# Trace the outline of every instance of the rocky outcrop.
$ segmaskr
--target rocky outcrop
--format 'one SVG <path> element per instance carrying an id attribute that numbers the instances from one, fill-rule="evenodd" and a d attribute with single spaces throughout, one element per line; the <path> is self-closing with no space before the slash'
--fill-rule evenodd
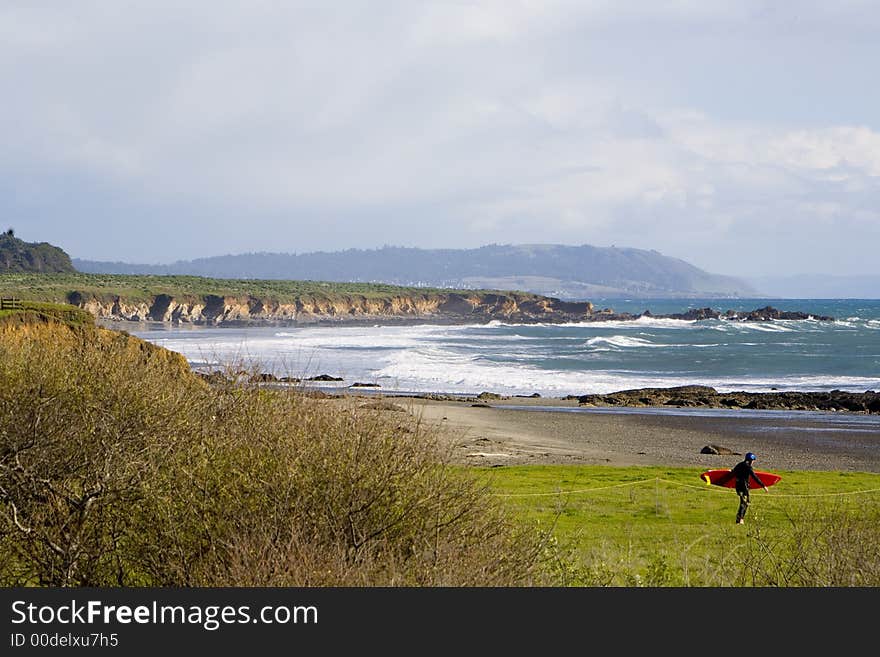
<path id="1" fill-rule="evenodd" d="M 735 392 L 720 393 L 711 387 L 694 385 L 666 388 L 647 388 L 628 390 L 603 395 L 595 394 L 578 396 L 578 403 L 584 406 L 611 406 L 634 407 L 658 406 L 724 408 L 780 410 L 843 411 L 866 413 L 880 413 L 880 392 L 870 391 L 858 393 L 835 390 L 828 392 L 765 392 L 761 393 Z"/>
<path id="2" fill-rule="evenodd" d="M 739 455 L 740 453 L 719 445 L 710 444 L 703 447 L 700 451 L 701 454 L 722 455 Z"/>
<path id="3" fill-rule="evenodd" d="M 834 321 L 834 317 L 822 315 L 815 315 L 798 311 L 781 311 L 770 306 L 750 311 L 744 312 L 729 310 L 723 313 L 708 307 L 696 309 L 690 309 L 682 313 L 656 315 L 647 310 L 640 314 L 622 313 L 616 313 L 611 309 L 606 308 L 595 313 L 593 319 L 597 321 L 608 321 L 635 320 L 641 317 L 649 317 L 659 319 L 669 319 L 689 321 L 714 320 L 743 321 L 749 322 L 783 320 L 804 320 L 811 319 L 821 321 Z"/>

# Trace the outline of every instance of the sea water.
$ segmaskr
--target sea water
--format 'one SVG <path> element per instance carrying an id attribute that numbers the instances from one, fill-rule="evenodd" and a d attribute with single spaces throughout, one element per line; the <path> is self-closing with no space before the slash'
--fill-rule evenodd
<path id="1" fill-rule="evenodd" d="M 386 326 L 378 324 L 238 328 L 153 325 L 134 326 L 130 333 L 183 354 L 196 368 L 209 369 L 236 363 L 280 376 L 307 378 L 321 374 L 342 378 L 339 388 L 356 383 L 375 384 L 382 392 L 433 392 L 474 394 L 486 391 L 507 395 L 538 395 L 549 397 L 603 393 L 636 388 L 697 384 L 715 387 L 719 391 L 851 391 L 880 390 L 880 300 L 774 300 L 768 299 L 708 300 L 652 300 L 594 299 L 597 308 L 611 307 L 618 312 L 669 314 L 696 308 L 747 311 L 769 305 L 779 309 L 835 317 L 831 322 L 814 319 L 749 322 L 722 320 L 685 321 L 645 317 L 638 320 L 557 324 L 521 324 L 493 321 L 487 324 L 444 325 L 424 324 Z"/>

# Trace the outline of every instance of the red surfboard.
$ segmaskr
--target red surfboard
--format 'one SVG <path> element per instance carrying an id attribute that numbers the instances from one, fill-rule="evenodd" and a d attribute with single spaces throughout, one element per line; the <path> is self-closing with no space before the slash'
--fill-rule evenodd
<path id="1" fill-rule="evenodd" d="M 716 485 L 731 488 L 735 488 L 736 481 L 731 470 L 727 469 L 716 469 L 706 471 L 700 475 L 701 479 L 708 484 Z M 765 486 L 769 487 L 780 481 L 781 476 L 772 473 L 760 471 L 755 471 L 755 473 Z M 753 489 L 759 486 L 752 478 L 749 485 Z"/>

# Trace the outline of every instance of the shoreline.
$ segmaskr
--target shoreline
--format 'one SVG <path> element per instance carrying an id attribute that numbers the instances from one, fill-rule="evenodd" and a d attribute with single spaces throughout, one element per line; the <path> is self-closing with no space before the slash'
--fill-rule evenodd
<path id="1" fill-rule="evenodd" d="M 496 467 L 507 465 L 648 465 L 703 468 L 730 468 L 749 450 L 759 455 L 758 467 L 765 470 L 807 470 L 880 472 L 880 419 L 855 428 L 845 422 L 837 426 L 818 414 L 804 411 L 803 416 L 769 417 L 747 411 L 715 417 L 687 412 L 661 414 L 616 409 L 612 412 L 600 409 L 578 407 L 576 401 L 560 407 L 558 399 L 548 408 L 547 400 L 535 400 L 530 404 L 496 402 L 475 405 L 465 402 L 412 398 L 407 401 L 384 398 L 433 426 L 442 429 L 443 442 L 450 448 L 453 462 L 470 465 Z M 710 454 L 700 452 L 709 445 L 733 453 Z M 871 417 L 841 412 L 837 417 Z M 560 412 L 559 407 L 575 412 Z"/>
<path id="2" fill-rule="evenodd" d="M 576 464 L 641 465 L 704 468 L 731 468 L 747 450 L 758 454 L 760 470 L 811 470 L 880 472 L 880 412 L 857 412 L 840 403 L 817 411 L 816 405 L 770 409 L 744 404 L 679 404 L 668 396 L 671 390 L 692 392 L 695 398 L 710 397 L 708 388 L 696 386 L 621 391 L 625 398 L 606 406 L 579 403 L 585 395 L 552 396 L 443 393 L 395 390 L 347 385 L 328 386 L 319 381 L 289 383 L 263 378 L 251 382 L 262 387 L 301 390 L 320 396 L 367 405 L 373 402 L 407 412 L 442 430 L 442 440 L 451 449 L 450 458 L 455 463 L 480 466 Z M 751 393 L 749 400 L 778 398 L 779 393 Z M 728 453 L 706 454 L 701 451 L 711 444 Z M 645 403 L 648 390 L 654 393 L 657 404 Z M 717 401 L 733 399 L 735 392 L 717 395 Z M 879 393 L 845 393 L 865 399 Z M 866 420 L 863 426 L 853 426 L 855 418 Z M 799 396 L 814 394 L 827 397 L 833 393 L 804 393 Z M 157 323 L 154 328 L 173 328 Z"/>
<path id="3" fill-rule="evenodd" d="M 758 322 L 811 320 L 834 322 L 836 317 L 801 311 L 782 311 L 770 305 L 748 311 L 719 311 L 710 307 L 690 308 L 675 313 L 653 313 L 648 309 L 638 313 L 617 312 L 610 308 L 595 310 L 590 301 L 566 301 L 553 297 L 542 297 L 544 304 L 524 304 L 518 310 L 502 307 L 482 308 L 476 305 L 464 309 L 468 304 L 463 301 L 456 307 L 439 307 L 431 311 L 387 312 L 368 312 L 358 308 L 311 311 L 298 310 L 275 313 L 252 313 L 241 308 L 230 315 L 231 309 L 224 306 L 222 313 L 211 316 L 204 315 L 201 309 L 191 318 L 186 313 L 174 315 L 169 308 L 175 299 L 161 294 L 148 305 L 133 306 L 127 314 L 123 313 L 119 298 L 108 308 L 94 300 L 81 299 L 74 305 L 93 314 L 96 321 L 109 328 L 114 324 L 139 324 L 162 325 L 170 329 L 187 327 L 210 328 L 294 328 L 375 325 L 379 326 L 450 325 L 483 325 L 495 322 L 526 325 L 543 324 L 600 324 L 608 322 L 635 322 L 641 319 L 688 321 L 719 320 L 734 322 Z M 460 291 L 449 291 L 451 297 L 463 297 Z M 511 295 L 521 294 L 516 292 L 502 292 Z M 155 310 L 158 303 L 163 312 Z"/>
<path id="4" fill-rule="evenodd" d="M 521 405 L 551 407 L 558 406 L 612 412 L 659 414 L 681 414 L 686 408 L 695 416 L 700 410 L 718 416 L 725 411 L 733 413 L 769 413 L 792 414 L 801 413 L 842 414 L 856 416 L 880 416 L 880 392 L 872 390 L 857 392 L 839 390 L 825 391 L 746 392 L 742 391 L 719 392 L 707 386 L 693 385 L 625 390 L 604 394 L 552 396 L 544 397 L 538 393 L 509 395 L 488 391 L 478 393 L 430 392 L 384 389 L 378 384 L 357 382 L 331 387 L 322 384 L 328 381 L 344 381 L 344 378 L 324 374 L 303 379 L 280 379 L 271 374 L 261 373 L 250 377 L 250 383 L 271 387 L 283 388 L 296 385 L 328 395 L 359 395 L 394 398 L 410 398 L 437 401 L 464 402 L 510 406 Z M 210 380 L 211 373 L 199 373 Z"/>

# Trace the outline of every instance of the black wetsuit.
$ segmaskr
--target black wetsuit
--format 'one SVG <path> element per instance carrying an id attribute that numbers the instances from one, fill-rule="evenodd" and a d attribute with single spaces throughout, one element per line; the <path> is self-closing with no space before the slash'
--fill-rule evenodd
<path id="1" fill-rule="evenodd" d="M 750 462 L 744 460 L 737 464 L 731 471 L 736 479 L 735 487 L 740 499 L 740 503 L 737 514 L 737 522 L 741 521 L 745 516 L 750 502 L 749 497 L 750 482 L 753 478 L 761 487 L 766 487 L 755 472 Z"/>

